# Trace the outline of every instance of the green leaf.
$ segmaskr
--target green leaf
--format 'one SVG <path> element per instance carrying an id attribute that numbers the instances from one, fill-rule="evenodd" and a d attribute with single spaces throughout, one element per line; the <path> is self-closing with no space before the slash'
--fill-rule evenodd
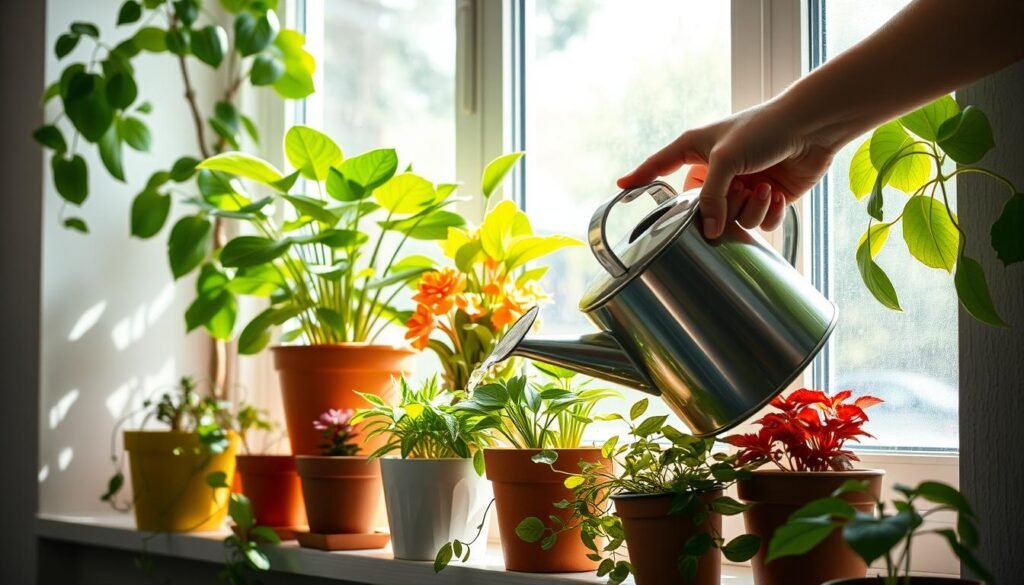
<path id="1" fill-rule="evenodd" d="M 124 477 L 123 473 L 117 472 L 108 480 L 107 491 L 100 497 L 101 501 L 110 501 L 113 496 L 117 494 L 124 485 Z"/>
<path id="2" fill-rule="evenodd" d="M 909 198 L 904 208 L 902 231 L 909 252 L 924 265 L 945 270 L 950 273 L 954 265 L 959 248 L 959 233 L 951 218 L 952 213 L 940 200 L 922 195 Z"/>
<path id="3" fill-rule="evenodd" d="M 395 214 L 405 214 L 416 213 L 431 205 L 434 201 L 435 193 L 433 186 L 428 180 L 411 173 L 404 173 L 395 176 L 374 191 L 374 199 L 386 210 Z"/>
<path id="4" fill-rule="evenodd" d="M 750 505 L 742 503 L 728 496 L 722 496 L 712 501 L 711 506 L 712 510 L 726 516 L 730 516 L 742 513 L 743 512 L 750 508 Z"/>
<path id="5" fill-rule="evenodd" d="M 872 135 L 869 149 L 870 159 L 874 167 L 879 170 L 883 183 L 907 193 L 913 193 L 927 182 L 931 175 L 930 157 L 926 156 L 924 146 L 915 143 L 898 122 L 892 121 L 876 129 Z M 919 153 L 897 159 L 896 157 L 906 155 L 912 153 Z"/>
<path id="6" fill-rule="evenodd" d="M 199 8 L 198 4 L 199 0 L 176 0 L 171 3 L 173 7 L 174 13 L 178 20 L 188 27 L 195 23 L 196 19 L 198 18 Z"/>
<path id="7" fill-rule="evenodd" d="M 111 107 L 117 109 L 124 109 L 129 107 L 135 100 L 138 94 L 138 88 L 131 74 L 124 71 L 119 71 L 112 74 L 107 81 L 105 90 L 107 100 Z"/>
<path id="8" fill-rule="evenodd" d="M 813 501 L 805 505 L 792 514 L 789 518 L 790 522 L 800 519 L 821 517 L 823 516 L 827 518 L 837 517 L 845 519 L 851 519 L 856 515 L 856 511 L 851 504 L 838 497 L 829 497 Z"/>
<path id="9" fill-rule="evenodd" d="M 958 104 L 950 95 L 946 95 L 900 118 L 899 122 L 908 130 L 927 141 L 936 142 L 939 138 L 940 126 L 947 120 L 956 116 L 960 111 Z"/>
<path id="10" fill-rule="evenodd" d="M 294 243 L 300 244 L 319 243 L 332 248 L 341 248 L 364 244 L 368 240 L 368 236 L 361 232 L 355 230 L 341 229 L 327 229 L 315 234 L 311 234 L 303 236 L 297 236 L 289 239 Z"/>
<path id="11" fill-rule="evenodd" d="M 340 165 L 343 159 L 343 155 L 341 150 L 334 141 L 324 134 L 306 126 L 296 125 L 289 129 L 285 137 L 285 153 L 291 165 L 299 171 L 302 176 L 312 180 L 321 181 L 327 178 L 329 168 Z"/>
<path id="12" fill-rule="evenodd" d="M 692 583 L 696 577 L 699 561 L 698 557 L 691 555 L 681 555 L 677 561 L 677 570 L 684 583 Z"/>
<path id="13" fill-rule="evenodd" d="M 248 7 L 253 0 L 221 0 L 220 3 L 226 11 L 232 14 L 237 14 Z"/>
<path id="14" fill-rule="evenodd" d="M 938 145 L 948 156 L 961 165 L 972 164 L 982 159 L 986 153 L 995 146 L 991 126 L 987 117 L 983 112 L 971 106 L 967 106 L 962 112 L 943 123 L 939 131 Z"/>
<path id="15" fill-rule="evenodd" d="M 184 217 L 177 222 L 172 229 L 168 241 L 168 256 L 173 275 L 176 279 L 190 272 L 204 260 L 210 248 L 213 230 L 212 222 L 208 218 L 197 215 Z"/>
<path id="16" fill-rule="evenodd" d="M 283 323 L 301 313 L 299 309 L 292 307 L 286 307 L 276 308 L 272 307 L 265 310 L 252 319 L 248 325 L 241 332 L 238 339 L 238 350 L 241 355 L 253 355 L 263 350 L 270 340 L 269 328 Z"/>
<path id="17" fill-rule="evenodd" d="M 649 405 L 649 401 L 647 398 L 643 398 L 632 405 L 630 409 L 629 414 L 631 420 L 636 420 L 645 413 Z"/>
<path id="18" fill-rule="evenodd" d="M 486 201 L 494 192 L 500 185 L 517 162 L 522 158 L 525 153 L 520 151 L 503 155 L 490 162 L 485 168 L 482 177 L 481 190 Z"/>
<path id="19" fill-rule="evenodd" d="M 100 34 L 98 27 L 94 24 L 86 22 L 73 22 L 70 26 L 71 32 L 80 35 L 91 36 L 89 37 L 98 38 Z"/>
<path id="20" fill-rule="evenodd" d="M 281 172 L 271 164 L 257 157 L 241 152 L 226 152 L 206 159 L 199 164 L 197 168 L 219 171 L 254 180 L 272 187 L 275 182 L 284 178 Z"/>
<path id="21" fill-rule="evenodd" d="M 142 11 L 141 6 L 136 0 L 127 0 L 120 8 L 117 20 L 117 25 L 119 26 L 136 22 L 141 18 Z"/>
<path id="22" fill-rule="evenodd" d="M 249 56 L 258 53 L 268 47 L 278 34 L 280 27 L 276 14 L 269 10 L 256 17 L 247 13 L 240 14 L 235 20 L 235 44 L 236 48 L 242 56 Z"/>
<path id="23" fill-rule="evenodd" d="M 870 193 L 878 175 L 878 171 L 871 162 L 870 153 L 870 149 L 871 139 L 869 138 L 860 145 L 853 156 L 851 161 L 848 175 L 849 177 L 849 187 L 851 191 L 858 200 Z"/>
<path id="24" fill-rule="evenodd" d="M 556 462 L 558 458 L 558 454 L 556 451 L 548 449 L 544 449 L 533 455 L 531 459 L 534 463 L 551 465 Z"/>
<path id="25" fill-rule="evenodd" d="M 769 544 L 766 562 L 770 563 L 773 559 L 789 556 L 802 555 L 813 549 L 823 541 L 840 525 L 832 521 L 826 516 L 814 518 L 803 518 L 788 523 L 778 528 L 773 535 Z"/>
<path id="26" fill-rule="evenodd" d="M 87 141 L 95 143 L 100 140 L 110 126 L 114 119 L 114 113 L 107 101 L 105 89 L 105 79 L 100 75 L 75 71 L 67 79 L 67 91 L 62 93 L 65 112 L 75 127 Z"/>
<path id="27" fill-rule="evenodd" d="M 200 326 L 204 326 L 214 339 L 229 340 L 232 336 L 237 313 L 237 303 L 233 295 L 225 291 L 209 295 L 199 295 L 186 310 L 185 317 L 188 332 Z"/>
<path id="28" fill-rule="evenodd" d="M 231 494 L 229 501 L 228 513 L 234 522 L 243 533 L 247 533 L 250 528 L 254 525 L 254 520 L 251 503 L 247 497 L 241 494 Z"/>
<path id="29" fill-rule="evenodd" d="M 916 512 L 906 511 L 892 516 L 876 518 L 868 514 L 859 513 L 855 519 L 846 524 L 843 529 L 843 536 L 849 546 L 869 565 L 886 554 L 895 547 L 903 540 L 915 525 Z"/>
<path id="30" fill-rule="evenodd" d="M 398 163 L 397 152 L 393 149 L 375 149 L 344 160 L 338 169 L 346 181 L 357 183 L 362 189 L 363 193 L 359 198 L 378 188 L 392 178 L 396 171 Z"/>
<path id="31" fill-rule="evenodd" d="M 167 50 L 175 55 L 183 56 L 188 54 L 190 50 L 190 40 L 191 34 L 189 30 L 181 27 L 176 27 L 168 30 L 165 37 Z"/>
<path id="32" fill-rule="evenodd" d="M 58 38 L 55 44 L 55 53 L 58 59 L 61 59 L 74 50 L 78 43 L 80 38 L 78 34 L 61 34 Z"/>
<path id="33" fill-rule="evenodd" d="M 871 257 L 874 258 L 881 250 L 886 242 L 890 232 L 892 224 L 885 223 L 871 224 L 869 231 L 862 234 L 857 244 L 858 249 L 867 240 L 869 232 L 871 237 Z"/>
<path id="34" fill-rule="evenodd" d="M 76 155 L 70 159 L 65 159 L 61 154 L 54 154 L 51 160 L 51 165 L 56 189 L 63 199 L 75 205 L 81 205 L 88 196 L 88 175 L 85 161 L 80 155 Z"/>
<path id="35" fill-rule="evenodd" d="M 514 237 L 506 251 L 505 264 L 509 270 L 515 269 L 532 261 L 548 255 L 562 248 L 581 245 L 579 241 L 572 237 L 561 235 L 550 235 L 546 236 L 534 235 Z"/>
<path id="36" fill-rule="evenodd" d="M 882 304 L 888 308 L 898 311 L 902 310 L 895 290 L 890 280 L 883 270 L 872 259 L 866 240 L 858 247 L 856 255 L 859 270 L 862 279 L 871 294 Z"/>
<path id="37" fill-rule="evenodd" d="M 147 114 L 152 112 L 152 105 L 149 101 L 145 101 L 136 108 L 136 111 L 142 113 Z"/>
<path id="38" fill-rule="evenodd" d="M 277 241 L 259 236 L 239 236 L 228 242 L 221 251 L 220 258 L 222 264 L 226 267 L 234 267 L 238 268 L 267 263 L 285 254 L 292 244 L 292 240 L 286 239 Z"/>
<path id="39" fill-rule="evenodd" d="M 646 437 L 652 434 L 659 432 L 667 419 L 667 415 L 658 415 L 649 417 L 639 424 L 633 432 L 633 434 L 639 437 Z"/>
<path id="40" fill-rule="evenodd" d="M 149 151 L 151 144 L 151 136 L 150 131 L 146 124 L 139 119 L 131 117 L 121 119 L 118 123 L 118 130 L 121 137 L 129 146 L 138 151 Z"/>
<path id="41" fill-rule="evenodd" d="M 84 234 L 88 234 L 89 232 L 86 222 L 81 218 L 76 217 L 72 217 L 65 220 L 63 224 L 65 228 L 77 231 Z"/>
<path id="42" fill-rule="evenodd" d="M 759 550 L 761 543 L 761 538 L 753 534 L 743 534 L 733 539 L 721 547 L 721 551 L 726 558 L 733 562 L 744 562 L 752 558 Z"/>
<path id="43" fill-rule="evenodd" d="M 436 555 L 434 560 L 433 567 L 435 573 L 438 573 L 445 569 L 452 559 L 453 551 L 452 543 L 448 542 L 443 545 Z"/>
<path id="44" fill-rule="evenodd" d="M 174 162 L 170 171 L 170 178 L 176 182 L 180 183 L 189 180 L 195 174 L 197 165 L 200 164 L 198 160 L 191 157 L 185 156 L 178 159 Z"/>
<path id="45" fill-rule="evenodd" d="M 281 540 L 280 537 L 274 529 L 266 526 L 254 526 L 250 531 L 250 537 L 258 542 L 272 544 L 280 544 Z"/>
<path id="46" fill-rule="evenodd" d="M 141 50 L 157 53 L 167 50 L 166 36 L 166 32 L 162 29 L 154 27 L 144 27 L 135 33 L 132 39 L 132 43 Z"/>
<path id="47" fill-rule="evenodd" d="M 248 564 L 254 569 L 260 571 L 266 571 L 270 569 L 270 563 L 268 557 L 259 548 L 253 547 L 243 549 L 245 557 Z"/>
<path id="48" fill-rule="evenodd" d="M 60 96 L 60 85 L 59 81 L 50 84 L 45 89 L 41 100 L 44 105 L 54 98 Z"/>
<path id="49" fill-rule="evenodd" d="M 53 150 L 62 155 L 67 149 L 67 144 L 61 132 L 56 126 L 50 125 L 46 125 L 39 128 L 33 133 L 33 137 L 36 142 L 45 147 Z"/>
<path id="50" fill-rule="evenodd" d="M 219 67 L 225 56 L 228 45 L 227 33 L 221 26 L 209 25 L 200 30 L 194 31 L 191 37 L 191 51 L 199 60 L 215 68 Z"/>
<path id="51" fill-rule="evenodd" d="M 200 169 L 197 178 L 197 185 L 204 199 L 220 208 L 234 210 L 240 207 L 239 202 L 244 201 L 241 205 L 248 204 L 248 198 L 241 194 L 241 186 L 231 175 L 218 171 Z"/>
<path id="52" fill-rule="evenodd" d="M 401 220 L 379 222 L 380 227 L 386 230 L 393 230 L 405 234 L 414 239 L 423 240 L 443 240 L 447 238 L 448 228 L 453 227 L 461 227 L 466 224 L 465 219 L 459 214 L 444 210 L 436 210 L 424 216 L 415 216 Z"/>
<path id="53" fill-rule="evenodd" d="M 996 252 L 998 257 L 1005 266 L 1019 262 L 1024 261 L 1024 193 L 1018 192 L 1009 198 L 997 220 L 993 223 L 990 234 L 992 247 Z"/>
<path id="54" fill-rule="evenodd" d="M 154 190 L 146 189 L 137 195 L 133 202 L 131 210 L 131 235 L 144 239 L 152 237 L 161 230 L 169 214 L 171 199 L 169 195 L 159 193 Z"/>
<path id="55" fill-rule="evenodd" d="M 937 481 L 923 481 L 914 490 L 916 495 L 930 502 L 951 508 L 959 513 L 973 517 L 974 513 L 968 501 L 961 493 L 951 486 Z"/>
<path id="56" fill-rule="evenodd" d="M 251 83 L 255 86 L 263 86 L 272 84 L 282 77 L 285 71 L 285 65 L 282 59 L 273 54 L 265 53 L 260 53 L 254 60 L 250 76 Z"/>
<path id="57" fill-rule="evenodd" d="M 226 474 L 224 471 L 216 471 L 208 473 L 205 477 L 205 481 L 208 486 L 212 488 L 230 488 L 231 486 L 227 483 Z"/>
<path id="58" fill-rule="evenodd" d="M 984 582 L 990 585 L 996 583 L 994 576 L 987 570 L 973 554 L 970 549 L 958 540 L 954 531 L 950 529 L 944 529 L 933 531 L 946 539 L 950 547 L 963 564 L 967 568 Z"/>
<path id="59" fill-rule="evenodd" d="M 1006 327 L 1007 325 L 997 312 L 990 294 L 983 268 L 977 261 L 966 256 L 961 256 L 957 264 L 954 279 L 955 288 L 959 299 L 965 310 L 976 319 L 987 324 L 1000 327 Z"/>
<path id="60" fill-rule="evenodd" d="M 314 92 L 315 88 L 312 76 L 315 70 L 315 60 L 311 54 L 304 50 L 305 37 L 297 31 L 286 29 L 279 32 L 274 41 L 273 48 L 279 52 L 285 63 L 285 73 L 272 86 L 279 95 L 287 99 L 303 99 Z"/>
<path id="61" fill-rule="evenodd" d="M 543 522 L 538 517 L 527 517 L 516 526 L 515 531 L 518 537 L 525 542 L 532 543 L 537 542 L 543 534 L 545 529 Z"/>
<path id="62" fill-rule="evenodd" d="M 258 145 L 260 142 L 260 135 L 256 125 L 251 118 L 243 114 L 240 118 L 243 126 L 253 142 Z M 281 189 L 286 193 L 290 188 L 290 184 L 287 188 Z"/>

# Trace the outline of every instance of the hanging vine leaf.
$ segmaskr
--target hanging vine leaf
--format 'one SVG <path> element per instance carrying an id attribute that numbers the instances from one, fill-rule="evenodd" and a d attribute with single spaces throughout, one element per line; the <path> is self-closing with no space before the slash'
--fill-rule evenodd
<path id="1" fill-rule="evenodd" d="M 1007 326 L 996 310 L 989 291 L 984 272 L 980 264 L 975 260 L 963 255 L 959 260 L 954 278 L 954 282 L 958 297 L 965 310 L 978 320 L 990 325 L 1002 327 Z"/>
<path id="2" fill-rule="evenodd" d="M 953 222 L 955 217 L 941 200 L 921 195 L 910 198 L 903 209 L 903 236 L 909 252 L 924 265 L 935 268 L 952 271 L 959 248 L 959 233 Z"/>
<path id="3" fill-rule="evenodd" d="M 866 241 L 857 248 L 857 263 L 863 282 L 875 298 L 886 307 L 898 311 L 903 310 L 900 306 L 896 292 L 890 280 L 883 270 L 873 261 Z"/>
<path id="4" fill-rule="evenodd" d="M 1017 192 L 1006 203 L 999 217 L 991 227 L 991 243 L 997 253 L 997 257 L 1006 265 L 1024 261 L 1024 193 Z"/>

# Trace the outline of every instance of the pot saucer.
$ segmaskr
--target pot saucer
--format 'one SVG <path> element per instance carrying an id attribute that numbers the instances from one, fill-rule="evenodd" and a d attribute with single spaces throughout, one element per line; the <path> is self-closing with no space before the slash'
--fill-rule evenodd
<path id="1" fill-rule="evenodd" d="M 276 533 L 281 541 L 296 540 L 295 532 L 299 530 L 306 530 L 306 526 L 295 526 L 291 527 L 268 527 Z M 238 536 L 240 532 L 236 524 L 231 524 L 230 528 L 235 535 Z"/>
<path id="2" fill-rule="evenodd" d="M 322 534 L 314 533 L 303 530 L 294 530 L 295 538 L 302 547 L 329 551 L 350 550 L 360 550 L 379 549 L 385 547 L 390 539 L 390 533 L 380 532 L 360 534 Z"/>

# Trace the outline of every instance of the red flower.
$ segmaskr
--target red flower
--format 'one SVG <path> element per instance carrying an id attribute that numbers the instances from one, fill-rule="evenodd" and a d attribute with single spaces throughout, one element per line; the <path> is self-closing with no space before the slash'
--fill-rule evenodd
<path id="1" fill-rule="evenodd" d="M 799 389 L 785 396 L 780 395 L 771 402 L 771 406 L 780 411 L 766 414 L 754 423 L 762 427 L 755 433 L 728 436 L 723 441 L 740 448 L 739 459 L 741 464 L 771 461 L 783 469 L 794 471 L 818 471 L 851 469 L 853 461 L 858 460 L 855 454 L 845 448 L 846 441 L 858 441 L 863 437 L 872 437 L 861 428 L 869 419 L 863 410 L 884 401 L 871 396 L 861 396 L 848 403 L 853 391 L 845 390 L 831 396 L 819 390 Z"/>

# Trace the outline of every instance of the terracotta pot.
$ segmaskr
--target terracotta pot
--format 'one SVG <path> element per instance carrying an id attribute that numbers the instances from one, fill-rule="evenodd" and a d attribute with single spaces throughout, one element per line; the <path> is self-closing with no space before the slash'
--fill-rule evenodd
<path id="1" fill-rule="evenodd" d="M 212 455 L 203 452 L 197 434 L 172 431 L 124 431 L 124 448 L 128 454 L 134 497 L 134 511 L 138 530 L 156 532 L 181 532 L 214 530 L 222 528 L 231 490 L 210 488 L 205 479 L 209 473 L 221 471 L 230 479 L 235 473 L 235 456 L 240 438 L 232 432 L 229 436 L 229 447 L 224 453 Z"/>
<path id="2" fill-rule="evenodd" d="M 695 525 L 690 517 L 679 514 L 669 514 L 675 494 L 624 494 L 612 496 L 616 515 L 621 519 L 636 585 L 719 585 L 721 581 L 721 553 L 713 548 L 699 559 L 696 576 L 690 581 L 683 581 L 678 569 L 678 563 L 687 541 L 693 536 L 702 532 L 721 534 L 722 519 L 720 514 L 711 513 L 703 524 Z M 721 497 L 722 491 L 718 490 L 698 496 L 705 502 Z"/>
<path id="3" fill-rule="evenodd" d="M 843 495 L 857 509 L 869 514 L 874 508 L 874 499 L 880 498 L 884 470 L 866 470 L 815 472 L 791 472 L 774 469 L 756 470 L 751 479 L 737 482 L 739 499 L 754 506 L 744 513 L 746 531 L 762 538 L 761 548 L 751 561 L 756 585 L 820 585 L 824 582 L 835 579 L 866 576 L 867 566 L 845 543 L 840 531 L 836 531 L 817 547 L 802 556 L 777 559 L 768 564 L 764 563 L 770 540 L 776 529 L 785 523 L 790 515 L 810 501 L 826 497 L 848 480 L 868 480 L 870 490 Z"/>
<path id="4" fill-rule="evenodd" d="M 310 532 L 317 534 L 367 534 L 372 532 L 382 490 L 380 466 L 377 460 L 370 461 L 362 457 L 296 456 L 295 460 L 302 487 Z"/>
<path id="5" fill-rule="evenodd" d="M 983 585 L 982 581 L 952 577 L 911 576 L 909 582 L 902 576 L 899 581 L 899 585 Z M 863 578 L 840 579 L 829 581 L 821 585 L 880 585 L 882 582 L 879 577 L 865 577 Z"/>
<path id="6" fill-rule="evenodd" d="M 555 545 L 547 551 L 542 550 L 538 543 L 528 543 L 521 540 L 515 532 L 516 527 L 524 518 L 534 516 L 543 519 L 554 513 L 568 523 L 572 511 L 556 509 L 552 503 L 573 498 L 572 490 L 564 487 L 565 475 L 556 473 L 546 465 L 532 462 L 531 457 L 540 451 L 536 449 L 485 449 L 486 477 L 492 482 L 503 554 L 506 570 L 548 573 L 594 571 L 598 564 L 585 557 L 590 552 L 581 541 L 579 529 L 571 530 L 560 534 Z M 610 461 L 601 457 L 600 448 L 555 449 L 559 456 L 554 468 L 570 473 L 579 473 L 578 461 L 601 462 L 610 469 Z"/>
<path id="7" fill-rule="evenodd" d="M 274 363 L 279 375 L 287 428 L 293 454 L 299 455 L 316 455 L 323 440 L 321 432 L 314 429 L 313 422 L 327 409 L 357 409 L 369 406 L 355 391 L 378 395 L 389 398 L 393 388 L 393 379 L 413 373 L 417 353 L 410 349 L 390 346 L 358 344 L 286 346 L 272 348 Z M 383 443 L 384 438 L 380 437 L 373 441 L 363 443 L 362 453 L 368 454 Z"/>
<path id="8" fill-rule="evenodd" d="M 241 479 L 241 492 L 250 500 L 255 518 L 258 524 L 276 528 L 292 528 L 304 526 L 306 522 L 306 516 L 300 480 L 296 469 L 294 457 L 288 455 L 237 455 L 237 471 Z"/>

